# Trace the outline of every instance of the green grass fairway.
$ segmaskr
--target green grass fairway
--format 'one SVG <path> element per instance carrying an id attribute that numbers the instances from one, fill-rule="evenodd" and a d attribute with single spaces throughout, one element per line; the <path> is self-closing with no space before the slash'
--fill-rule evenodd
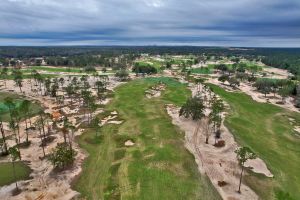
<path id="1" fill-rule="evenodd" d="M 191 69 L 191 73 L 200 74 L 212 74 L 213 72 L 213 67 L 209 66 L 208 67 L 194 68 Z"/>
<path id="2" fill-rule="evenodd" d="M 248 176 L 245 181 L 260 195 L 262 199 L 273 199 L 273 194 L 281 190 L 290 194 L 295 200 L 300 198 L 300 135 L 297 136 L 288 118 L 292 118 L 295 119 L 294 125 L 300 125 L 300 114 L 294 112 L 290 112 L 275 105 L 263 103 L 259 103 L 251 99 L 251 97 L 245 94 L 228 92 L 216 86 L 212 86 L 214 92 L 221 96 L 224 100 L 230 104 L 230 114 L 226 118 L 225 125 L 231 130 L 239 144 L 251 147 L 266 163 L 268 167 L 274 175 L 275 179 L 265 178 L 260 175 Z"/>
<path id="3" fill-rule="evenodd" d="M 173 125 L 165 109 L 165 103 L 174 103 L 178 105 L 182 104 L 190 94 L 185 85 L 180 84 L 172 79 L 166 78 L 150 78 L 136 80 L 120 86 L 116 90 L 114 100 L 106 107 L 110 111 L 118 110 L 119 118 L 125 121 L 120 125 L 105 125 L 101 130 L 101 136 L 95 139 L 95 131 L 90 129 L 82 135 L 79 139 L 80 146 L 88 152 L 89 156 L 83 165 L 83 171 L 81 175 L 74 185 L 75 189 L 88 199 L 123 199 L 154 200 L 197 199 L 208 200 L 221 199 L 206 176 L 200 176 L 193 156 L 184 148 L 184 135 Z M 167 89 L 160 98 L 147 99 L 145 96 L 145 90 L 159 81 L 164 81 L 167 85 Z M 127 148 L 123 144 L 129 139 L 135 142 L 135 146 Z"/>
<path id="4" fill-rule="evenodd" d="M 0 187 L 6 185 L 8 185 L 14 182 L 15 182 L 14 176 L 13 173 L 13 168 L 12 163 L 8 162 L 10 163 L 0 163 Z M 31 172 L 31 169 L 26 165 L 22 162 L 16 162 L 15 165 L 16 172 L 16 176 L 17 180 L 24 180 L 28 179 Z"/>
<path id="5" fill-rule="evenodd" d="M 35 70 L 41 71 L 54 72 L 62 72 L 77 73 L 81 73 L 85 71 L 81 68 L 64 67 L 55 67 L 39 66 L 33 66 L 31 67 L 30 68 L 30 69 Z"/>
<path id="6" fill-rule="evenodd" d="M 4 104 L 4 100 L 6 97 L 10 97 L 14 99 L 18 106 L 24 98 L 16 94 L 9 93 L 5 92 L 0 92 L 0 114 L 3 121 L 9 121 L 10 119 L 9 113 L 5 105 Z M 32 102 L 30 112 L 31 110 L 31 115 L 35 115 L 36 114 L 42 109 L 40 105 L 36 103 L 33 103 Z"/>

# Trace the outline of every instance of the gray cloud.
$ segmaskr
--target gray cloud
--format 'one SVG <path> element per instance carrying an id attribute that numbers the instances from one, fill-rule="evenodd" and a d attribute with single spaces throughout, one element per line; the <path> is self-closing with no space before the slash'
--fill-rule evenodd
<path id="1" fill-rule="evenodd" d="M 202 0 L 89 0 L 82 1 L 75 0 L 1 0 L 0 5 L 0 45 L 108 45 L 112 44 L 129 45 L 193 45 L 236 46 L 287 46 L 300 47 L 300 0 L 267 0 L 263 1 L 255 0 L 212 0 L 208 1 Z"/>

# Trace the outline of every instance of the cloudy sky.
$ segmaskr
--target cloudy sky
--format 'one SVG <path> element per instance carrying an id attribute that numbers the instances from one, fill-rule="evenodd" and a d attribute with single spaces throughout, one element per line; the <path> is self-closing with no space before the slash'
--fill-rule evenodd
<path id="1" fill-rule="evenodd" d="M 131 45 L 190 45 L 213 46 L 243 46 L 290 47 L 300 47 L 300 0 L 0 0 L 0 45 Z"/>

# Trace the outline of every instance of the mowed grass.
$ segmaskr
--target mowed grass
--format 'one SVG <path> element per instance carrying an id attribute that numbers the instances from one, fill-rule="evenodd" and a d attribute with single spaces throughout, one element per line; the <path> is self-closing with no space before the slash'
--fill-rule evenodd
<path id="1" fill-rule="evenodd" d="M 56 78 L 60 76 L 57 74 L 42 74 L 40 75 L 44 78 Z M 15 77 L 11 74 L 8 75 L 3 78 L 4 77 L 0 77 L 0 80 L 13 80 L 14 78 Z M 30 74 L 30 72 L 26 73 L 25 73 L 22 75 L 23 79 L 29 79 L 34 77 Z M 4 88 L 4 84 L 2 84 L 3 86 Z"/>
<path id="2" fill-rule="evenodd" d="M 4 103 L 4 99 L 7 97 L 11 97 L 17 105 L 18 106 L 25 98 L 19 95 L 11 93 L 5 92 L 0 92 L 0 115 L 2 120 L 7 122 L 8 120 L 9 122 L 10 118 L 9 112 L 7 109 L 7 108 Z M 32 116 L 36 114 L 42 109 L 40 105 L 41 104 L 36 103 L 32 103 L 31 106 L 30 111 L 30 115 Z M 21 113 L 21 117 L 22 115 L 24 113 Z"/>
<path id="3" fill-rule="evenodd" d="M 251 99 L 251 97 L 243 93 L 237 93 L 227 92 L 219 87 L 211 85 L 213 91 L 222 97 L 230 106 L 229 116 L 226 117 L 225 124 L 231 131 L 239 144 L 251 147 L 258 155 L 262 159 L 265 161 L 268 167 L 274 175 L 274 179 L 265 177 L 261 175 L 257 175 L 247 176 L 246 181 L 261 197 L 263 199 L 273 199 L 275 195 L 280 191 L 287 193 L 295 199 L 300 199 L 300 136 L 292 129 L 296 125 L 300 126 L 300 114 L 294 112 L 290 112 L 275 105 L 264 103 L 259 103 Z M 289 118 L 295 119 L 293 123 L 289 119 Z"/>
<path id="4" fill-rule="evenodd" d="M 55 67 L 39 66 L 33 66 L 29 68 L 32 70 L 42 71 L 53 72 L 64 72 L 81 73 L 85 71 L 81 68 L 65 67 Z"/>
<path id="5" fill-rule="evenodd" d="M 74 188 L 82 194 L 84 198 L 91 199 L 147 199 L 151 200 L 156 199 L 164 200 L 187 199 L 201 199 L 206 200 L 221 199 L 206 176 L 201 176 L 198 171 L 194 158 L 184 147 L 184 135 L 171 123 L 171 119 L 166 112 L 165 107 L 165 103 L 173 103 L 177 105 L 183 104 L 187 97 L 191 95 L 186 86 L 179 83 L 172 79 L 166 78 L 150 78 L 136 80 L 120 86 L 116 89 L 114 99 L 107 107 L 108 111 L 118 111 L 120 119 L 124 120 L 124 123 L 120 125 L 105 125 L 101 130 L 101 136 L 95 139 L 95 133 L 91 128 L 79 138 L 79 145 L 88 152 L 89 156 L 83 164 L 83 172 L 79 178 L 75 183 Z M 160 98 L 147 99 L 144 92 L 151 86 L 158 83 L 160 81 L 167 83 L 167 88 Z M 129 139 L 136 144 L 132 147 L 125 147 L 124 143 Z M 101 116 L 106 116 L 111 112 L 106 112 Z"/>
<path id="6" fill-rule="evenodd" d="M 31 169 L 26 165 L 22 162 L 16 162 L 15 165 L 16 176 L 16 180 L 14 179 L 13 168 L 12 163 L 8 162 L 4 162 L 6 163 L 0 163 L 0 186 L 8 185 L 16 181 L 28 179 L 31 172 Z"/>
<path id="7" fill-rule="evenodd" d="M 207 67 L 193 68 L 191 69 L 191 73 L 200 74 L 212 74 L 213 72 L 213 70 L 214 66 L 210 65 Z"/>

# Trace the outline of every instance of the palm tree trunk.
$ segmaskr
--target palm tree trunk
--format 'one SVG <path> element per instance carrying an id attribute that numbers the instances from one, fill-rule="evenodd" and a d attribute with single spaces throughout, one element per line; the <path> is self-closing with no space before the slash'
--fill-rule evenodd
<path id="1" fill-rule="evenodd" d="M 14 178 L 16 189 L 18 189 L 17 178 L 16 177 L 15 166 L 15 162 L 13 159 L 12 163 L 13 167 L 13 172 Z"/>
<path id="2" fill-rule="evenodd" d="M 25 127 L 26 139 L 26 143 L 28 143 L 28 129 L 27 120 L 25 117 Z"/>
<path id="3" fill-rule="evenodd" d="M 20 142 L 20 132 L 19 123 L 17 123 L 17 127 L 18 139 L 18 145 Z"/>
<path id="4" fill-rule="evenodd" d="M 240 187 L 241 189 L 242 178 L 244 167 L 244 165 L 242 165 L 242 170 L 241 171 L 239 185 L 238 192 L 241 193 Z"/>
<path id="5" fill-rule="evenodd" d="M 41 129 L 39 126 L 38 130 L 39 128 L 39 133 L 41 141 L 41 144 L 43 152 L 44 158 L 45 156 L 44 143 L 42 138 Z"/>
<path id="6" fill-rule="evenodd" d="M 0 129 L 2 137 L 4 149 L 4 154 L 7 155 L 8 153 L 7 145 L 6 141 L 6 137 L 4 132 L 3 125 L 2 121 L 0 121 Z"/>

